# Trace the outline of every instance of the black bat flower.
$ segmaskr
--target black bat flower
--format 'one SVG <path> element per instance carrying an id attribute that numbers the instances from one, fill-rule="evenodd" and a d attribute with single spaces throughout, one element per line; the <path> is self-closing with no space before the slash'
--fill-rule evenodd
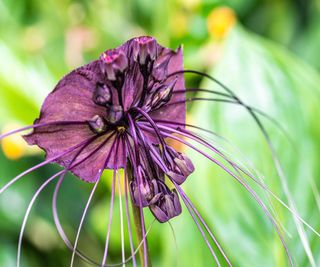
<path id="1" fill-rule="evenodd" d="M 65 168 L 45 181 L 35 194 L 27 210 L 20 234 L 18 250 L 18 267 L 20 262 L 22 236 L 31 207 L 40 193 L 51 181 L 60 176 L 53 198 L 53 212 L 58 231 L 68 247 L 73 250 L 72 263 L 76 254 L 86 261 L 99 266 L 106 266 L 115 191 L 115 182 L 119 168 L 125 170 L 125 199 L 128 230 L 130 237 L 131 257 L 120 264 L 132 259 L 133 265 L 137 265 L 134 251 L 129 208 L 128 193 L 131 199 L 134 220 L 140 228 L 137 235 L 143 250 L 142 265 L 148 266 L 149 262 L 144 215 L 144 208 L 149 208 L 157 221 L 164 223 L 182 213 L 180 199 L 183 201 L 195 222 L 219 267 L 221 259 L 228 265 L 232 264 L 206 223 L 181 186 L 195 169 L 191 160 L 182 152 L 169 145 L 168 139 L 172 139 L 194 150 L 220 167 L 243 186 L 259 204 L 274 226 L 285 248 L 290 264 L 293 265 L 289 252 L 277 223 L 266 206 L 241 174 L 248 176 L 267 192 L 271 191 L 250 173 L 227 157 L 210 142 L 187 128 L 194 128 L 206 131 L 198 126 L 186 124 L 186 102 L 195 100 L 218 101 L 241 105 L 246 108 L 256 121 L 265 135 L 266 133 L 256 114 L 261 112 L 245 104 L 230 90 L 210 76 L 196 71 L 184 70 L 182 49 L 173 50 L 160 46 L 153 37 L 144 36 L 131 39 L 118 48 L 105 51 L 98 59 L 73 71 L 62 78 L 55 88 L 44 101 L 39 118 L 31 125 L 0 136 L 0 140 L 8 135 L 30 129 L 34 131 L 24 137 L 28 144 L 38 146 L 46 152 L 46 160 L 20 174 L 0 189 L 0 194 L 23 176 L 49 163 L 56 163 Z M 89 205 L 104 169 L 114 170 L 109 221 L 104 256 L 101 264 L 95 263 L 76 249 L 81 227 Z M 74 245 L 69 241 L 59 221 L 56 204 L 58 192 L 65 175 L 69 171 L 84 181 L 95 184 L 84 211 Z M 227 94 L 205 89 L 185 89 L 184 73 L 194 73 L 215 81 L 226 90 Z M 203 91 L 224 97 L 219 99 L 215 98 L 186 98 L 186 92 Z M 224 160 L 229 166 L 205 152 L 209 150 Z M 220 259 L 212 247 L 213 241 L 219 251 Z M 296 214 L 297 218 L 314 231 L 311 227 Z"/>

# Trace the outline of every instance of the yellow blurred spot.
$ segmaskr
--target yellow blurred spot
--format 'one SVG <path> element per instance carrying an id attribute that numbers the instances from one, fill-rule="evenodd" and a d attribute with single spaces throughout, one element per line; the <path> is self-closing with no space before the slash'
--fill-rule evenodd
<path id="1" fill-rule="evenodd" d="M 180 38 L 187 34 L 188 28 L 188 19 L 185 13 L 181 12 L 176 12 L 172 17 L 170 22 L 170 26 L 173 37 Z"/>
<path id="2" fill-rule="evenodd" d="M 43 31 L 40 27 L 36 26 L 29 26 L 31 27 L 27 27 L 22 37 L 22 45 L 24 46 L 25 50 L 32 53 L 34 52 L 38 52 L 45 46 L 46 42 L 46 37 Z"/>
<path id="3" fill-rule="evenodd" d="M 115 189 L 116 194 L 119 195 L 124 195 L 125 193 L 125 186 L 124 171 L 120 170 L 118 172 L 116 184 Z M 120 182 L 120 192 L 119 189 L 119 180 Z M 128 186 L 127 187 L 128 189 Z"/>
<path id="4" fill-rule="evenodd" d="M 197 8 L 201 3 L 201 0 L 179 0 L 179 1 L 182 6 L 183 7 L 189 10 L 193 10 Z"/>
<path id="5" fill-rule="evenodd" d="M 115 194 L 118 195 L 119 195 L 118 179 L 120 180 L 120 183 L 121 195 L 124 195 L 125 191 L 124 176 L 124 171 L 121 169 L 117 171 L 117 174 L 115 182 Z M 105 182 L 105 183 L 111 192 L 112 188 L 113 174 L 113 170 L 112 170 L 105 172 L 108 174 L 104 175 L 103 179 Z"/>
<path id="6" fill-rule="evenodd" d="M 26 151 L 28 146 L 27 144 L 19 134 L 15 134 L 10 136 L 9 136 L 1 140 L 2 149 L 5 156 L 9 159 L 16 160 L 20 158 L 24 155 Z M 3 131 L 4 133 L 19 128 L 19 126 L 14 124 L 9 124 L 4 127 Z"/>
<path id="7" fill-rule="evenodd" d="M 219 7 L 214 9 L 210 12 L 210 13 L 207 19 L 207 25 L 208 31 L 210 36 L 218 40 L 224 39 L 229 32 L 235 24 L 236 22 L 236 16 L 233 10 L 227 7 Z"/>
<path id="8" fill-rule="evenodd" d="M 28 231 L 26 233 L 30 241 L 39 249 L 46 252 L 51 251 L 55 248 L 59 247 L 61 243 L 59 238 L 58 238 L 56 234 L 55 229 L 50 223 L 43 219 L 39 218 L 34 218 L 30 224 L 26 231 Z"/>

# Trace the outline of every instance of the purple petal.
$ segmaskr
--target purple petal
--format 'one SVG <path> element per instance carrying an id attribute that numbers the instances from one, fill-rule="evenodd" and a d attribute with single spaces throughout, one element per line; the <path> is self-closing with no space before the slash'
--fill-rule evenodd
<path id="1" fill-rule="evenodd" d="M 151 205 L 150 208 L 151 211 L 156 218 L 159 222 L 163 223 L 169 220 L 170 219 L 159 207 L 155 205 Z"/>
<path id="2" fill-rule="evenodd" d="M 181 93 L 177 94 L 174 94 L 168 104 L 155 111 L 150 113 L 150 116 L 155 120 L 161 120 L 176 121 L 174 122 L 185 124 L 186 120 L 186 105 L 185 103 L 173 105 L 170 104 L 176 102 L 181 102 L 185 101 L 185 94 Z M 165 70 L 167 74 L 171 74 L 183 70 L 183 53 L 181 47 L 175 52 L 166 48 L 164 48 L 162 53 L 159 57 L 155 64 L 155 66 L 163 61 L 164 58 L 169 57 L 168 65 Z M 174 87 L 173 92 L 179 90 L 185 90 L 185 82 L 183 73 L 173 75 L 173 76 L 166 80 L 166 83 L 169 84 L 177 79 Z"/>
<path id="3" fill-rule="evenodd" d="M 143 78 L 140 72 L 138 64 L 135 64 L 132 69 L 131 72 L 130 76 L 125 80 L 124 89 L 122 92 L 123 97 L 124 101 L 124 111 L 127 111 L 132 105 L 136 99 L 140 99 L 141 93 L 142 93 L 143 83 Z"/>
<path id="4" fill-rule="evenodd" d="M 73 71 L 62 79 L 55 88 L 53 92 L 48 95 L 41 109 L 40 118 L 36 120 L 36 123 L 45 123 L 57 121 L 81 121 L 83 122 L 91 120 L 96 115 L 103 117 L 105 113 L 105 108 L 95 105 L 92 99 L 98 81 L 102 79 L 100 69 L 97 61 L 95 61 Z M 46 158 L 51 158 L 61 153 L 67 149 L 95 135 L 95 133 L 90 129 L 89 124 L 68 124 L 64 125 L 53 125 L 34 129 L 32 133 L 24 137 L 27 142 L 31 145 L 37 145 L 43 149 L 46 153 Z M 101 147 L 100 149 L 72 171 L 76 175 L 80 178 L 88 182 L 96 182 L 95 174 L 104 166 L 106 157 L 109 153 L 110 148 L 114 138 L 111 138 L 108 143 Z M 76 161 L 83 159 L 95 150 L 108 136 L 101 136 L 81 152 Z M 55 161 L 64 167 L 68 167 L 74 156 L 81 148 L 72 153 Z M 123 167 L 125 163 L 125 158 L 121 153 L 117 153 L 117 157 L 118 167 Z M 107 168 L 114 168 L 114 163 L 115 153 L 112 151 Z"/>
<path id="5" fill-rule="evenodd" d="M 167 174 L 168 176 L 178 184 L 180 185 L 186 180 L 187 176 L 176 173 L 172 171 L 169 171 Z"/>

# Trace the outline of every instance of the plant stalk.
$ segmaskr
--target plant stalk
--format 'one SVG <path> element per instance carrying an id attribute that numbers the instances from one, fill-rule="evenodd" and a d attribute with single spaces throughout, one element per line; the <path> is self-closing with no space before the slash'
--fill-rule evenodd
<path id="1" fill-rule="evenodd" d="M 152 267 L 151 262 L 148 245 L 147 238 L 146 236 L 144 240 L 146 244 L 146 251 L 144 251 L 143 238 L 143 233 L 146 233 L 145 227 L 145 225 L 143 229 L 141 218 L 141 208 L 138 207 L 134 204 L 133 204 L 131 200 L 131 205 L 133 214 L 133 218 L 135 227 L 136 237 L 137 237 L 138 245 L 142 244 L 139 249 L 139 254 L 141 265 L 141 266 L 146 267 Z M 132 181 L 133 179 L 132 169 L 130 164 L 128 164 L 126 169 L 127 173 L 128 181 Z M 148 254 L 147 255 L 147 260 L 145 263 L 145 255 L 144 253 Z"/>

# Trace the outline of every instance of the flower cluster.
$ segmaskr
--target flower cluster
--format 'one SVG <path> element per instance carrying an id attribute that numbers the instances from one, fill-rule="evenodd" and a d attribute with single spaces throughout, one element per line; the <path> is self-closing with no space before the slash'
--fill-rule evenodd
<path id="1" fill-rule="evenodd" d="M 124 167 L 130 163 L 133 175 L 130 184 L 130 190 L 132 201 L 138 207 L 149 207 L 156 218 L 161 222 L 165 222 L 181 213 L 181 208 L 177 192 L 169 189 L 165 180 L 165 176 L 177 184 L 181 185 L 194 169 L 192 162 L 183 154 L 178 152 L 167 144 L 155 122 L 159 119 L 185 123 L 185 103 L 174 104 L 186 98 L 184 94 L 174 94 L 174 90 L 184 90 L 184 79 L 182 74 L 173 74 L 183 69 L 183 61 L 181 47 L 175 52 L 159 45 L 154 38 L 145 36 L 131 39 L 123 45 L 115 49 L 105 51 L 98 60 L 77 69 L 63 78 L 45 101 L 39 118 L 36 123 L 42 123 L 46 124 L 56 121 L 67 122 L 63 125 L 52 125 L 36 129 L 25 138 L 29 144 L 37 145 L 45 150 L 48 158 L 54 157 L 84 140 L 90 139 L 90 142 L 76 157 L 83 160 L 87 155 L 93 154 L 71 170 L 75 175 L 88 182 L 96 182 L 98 169 Z M 77 152 L 76 148 L 73 152 L 57 159 L 56 162 L 65 167 L 69 167 L 71 160 Z M 141 126 L 140 122 L 147 123 L 152 127 L 148 131 Z M 67 123 L 73 120 L 86 123 Z"/>
<path id="2" fill-rule="evenodd" d="M 98 59 L 73 71 L 62 78 L 55 88 L 44 101 L 39 118 L 32 125 L 1 135 L 0 140 L 15 133 L 30 129 L 34 130 L 24 137 L 28 144 L 38 146 L 46 152 L 46 160 L 18 175 L 0 189 L 0 194 L 25 175 L 49 163 L 59 163 L 64 169 L 45 181 L 34 195 L 27 210 L 21 229 L 18 248 L 18 266 L 19 266 L 22 236 L 31 207 L 40 193 L 51 181 L 60 176 L 53 197 L 53 210 L 55 222 L 59 233 L 69 248 L 73 250 L 72 265 L 75 253 L 87 262 L 94 263 L 76 249 L 81 227 L 89 205 L 104 169 L 114 169 L 113 185 L 111 194 L 109 222 L 104 257 L 101 266 L 106 266 L 115 191 L 115 179 L 118 169 L 125 168 L 125 179 L 126 213 L 133 265 L 136 266 L 131 229 L 130 214 L 128 207 L 127 193 L 130 193 L 134 218 L 139 212 L 141 231 L 140 240 L 143 244 L 144 266 L 148 266 L 146 235 L 143 210 L 147 206 L 158 221 L 164 223 L 177 216 L 182 212 L 179 195 L 190 213 L 218 266 L 220 266 L 219 259 L 210 242 L 214 242 L 225 262 L 231 267 L 231 263 L 208 226 L 196 208 L 180 186 L 195 169 L 192 162 L 185 154 L 178 151 L 167 142 L 167 137 L 192 149 L 218 166 L 245 188 L 260 206 L 273 225 L 284 247 L 291 266 L 293 262 L 279 227 L 276 221 L 266 206 L 242 175 L 247 176 L 269 193 L 269 189 L 249 172 L 231 160 L 211 143 L 185 127 L 211 132 L 196 125 L 186 124 L 186 102 L 202 100 L 238 104 L 245 107 L 269 140 L 263 127 L 256 114 L 257 110 L 245 104 L 229 89 L 211 76 L 196 71 L 183 69 L 183 57 L 181 47 L 174 51 L 159 45 L 153 37 L 144 36 L 132 39 L 117 48 L 105 51 Z M 82 217 L 74 247 L 66 236 L 59 221 L 57 210 L 57 195 L 64 176 L 69 171 L 86 182 L 95 183 Z M 207 78 L 221 86 L 227 94 L 207 89 L 185 89 L 184 73 L 193 73 Z M 186 92 L 202 92 L 211 93 L 224 98 L 186 98 Z M 227 163 L 222 162 L 206 152 L 203 147 Z M 311 226 L 304 224 L 317 233 Z M 128 261 L 123 258 L 122 264 Z M 195 141 L 195 145 L 188 141 Z"/>

